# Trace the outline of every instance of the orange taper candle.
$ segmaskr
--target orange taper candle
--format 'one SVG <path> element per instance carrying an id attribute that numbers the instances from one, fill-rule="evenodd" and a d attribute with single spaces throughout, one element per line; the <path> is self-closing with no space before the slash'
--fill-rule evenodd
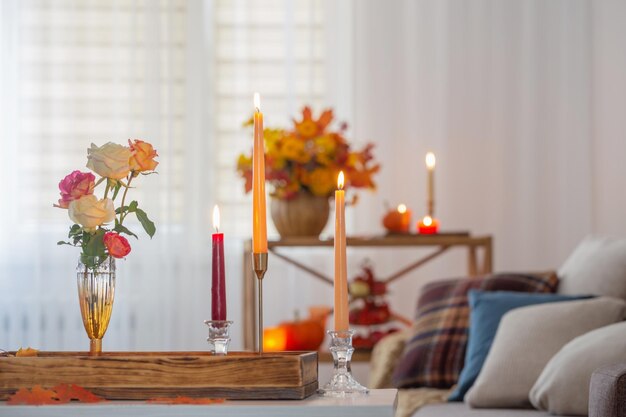
<path id="1" fill-rule="evenodd" d="M 345 191 L 343 190 L 344 184 L 344 174 L 342 170 L 338 177 L 338 189 L 335 193 L 335 226 L 334 249 L 335 274 L 334 279 L 334 309 L 335 331 L 348 331 L 348 295 L 347 272 L 346 245 L 345 222 Z"/>
<path id="2" fill-rule="evenodd" d="M 253 156 L 253 175 L 252 179 L 253 183 L 253 253 L 267 253 L 266 207 L 265 188 L 265 158 L 263 132 L 263 114 L 260 110 L 260 97 L 258 93 L 254 93 L 254 100 L 255 109 L 254 116 L 254 133 Z"/>

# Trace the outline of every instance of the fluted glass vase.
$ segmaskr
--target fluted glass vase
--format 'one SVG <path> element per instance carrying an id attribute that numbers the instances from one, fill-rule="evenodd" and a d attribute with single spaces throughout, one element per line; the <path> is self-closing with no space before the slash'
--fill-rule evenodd
<path id="1" fill-rule="evenodd" d="M 78 289 L 79 303 L 84 327 L 90 340 L 90 355 L 99 355 L 102 351 L 102 339 L 108 327 L 112 311 L 115 291 L 116 266 L 115 259 L 110 256 L 102 260 L 96 258 L 93 262 L 88 262 L 88 267 L 80 258 L 76 269 Z"/>

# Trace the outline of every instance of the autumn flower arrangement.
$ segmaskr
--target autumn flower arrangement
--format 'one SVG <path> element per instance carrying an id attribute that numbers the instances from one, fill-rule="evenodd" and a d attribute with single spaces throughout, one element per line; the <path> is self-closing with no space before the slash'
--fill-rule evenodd
<path id="1" fill-rule="evenodd" d="M 156 230 L 155 225 L 135 200 L 127 203 L 127 195 L 134 179 L 141 175 L 153 174 L 158 162 L 153 159 L 158 156 L 152 145 L 141 140 L 128 140 L 129 147 L 109 142 L 99 147 L 94 144 L 87 151 L 87 166 L 92 172 L 74 171 L 60 181 L 59 186 L 61 197 L 55 207 L 68 210 L 69 217 L 74 223 L 70 228 L 67 241 L 59 241 L 58 245 L 69 245 L 81 248 L 81 262 L 89 268 L 96 268 L 109 256 L 122 259 L 132 251 L 129 242 L 122 234 L 137 238 L 137 235 L 124 226 L 124 222 L 128 215 L 134 214 L 147 234 L 152 238 Z M 104 197 L 100 199 L 94 194 L 95 188 L 104 183 Z M 121 193 L 121 202 L 116 208 L 116 200 Z M 99 176 L 98 181 L 93 173 Z"/>
<path id="2" fill-rule="evenodd" d="M 330 197 L 336 188 L 338 173 L 343 170 L 346 177 L 346 187 L 376 189 L 372 178 L 381 167 L 373 161 L 372 150 L 374 144 L 368 144 L 360 151 L 353 150 L 344 136 L 347 126 L 344 122 L 335 131 L 329 127 L 334 118 L 332 109 L 326 109 L 316 120 L 313 116 L 311 108 L 307 106 L 302 110 L 302 120 L 293 120 L 293 128 L 287 129 L 264 128 L 264 138 L 266 150 L 266 181 L 272 185 L 272 196 L 281 199 L 292 199 L 302 192 L 317 196 Z M 252 185 L 252 155 L 241 154 L 238 159 L 237 170 L 245 180 L 245 192 L 250 192 Z M 246 125 L 252 125 L 251 119 Z"/>

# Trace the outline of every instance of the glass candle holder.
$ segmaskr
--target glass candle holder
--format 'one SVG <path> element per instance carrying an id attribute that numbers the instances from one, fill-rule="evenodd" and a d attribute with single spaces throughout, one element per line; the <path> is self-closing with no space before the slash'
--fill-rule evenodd
<path id="1" fill-rule="evenodd" d="M 233 322 L 225 320 L 205 320 L 204 323 L 209 327 L 209 335 L 207 338 L 207 342 L 209 343 L 212 353 L 216 355 L 226 355 L 228 352 L 228 348 L 230 341 L 229 328 Z"/>
<path id="2" fill-rule="evenodd" d="M 334 365 L 333 374 L 329 382 L 322 388 L 317 391 L 321 396 L 340 397 L 369 394 L 369 390 L 354 379 L 351 373 L 351 358 L 354 351 L 352 344 L 352 337 L 355 331 L 350 330 L 346 331 L 330 331 L 326 332 L 331 336 L 330 350 L 333 357 Z"/>

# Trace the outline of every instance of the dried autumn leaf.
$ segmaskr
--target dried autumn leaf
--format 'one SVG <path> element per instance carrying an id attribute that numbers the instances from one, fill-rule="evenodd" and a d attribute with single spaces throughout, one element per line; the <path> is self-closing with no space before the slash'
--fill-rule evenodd
<path id="1" fill-rule="evenodd" d="M 56 398 L 56 394 L 54 391 L 45 389 L 38 385 L 34 385 L 31 389 L 25 388 L 21 388 L 15 393 L 9 397 L 6 404 L 13 405 L 35 405 L 58 404 Z"/>
<path id="2" fill-rule="evenodd" d="M 159 404 L 169 404 L 174 405 L 179 404 L 198 405 L 202 405 L 223 403 L 226 400 L 222 398 L 211 399 L 213 398 L 195 398 L 180 396 L 175 397 L 160 397 L 147 400 L 148 403 Z"/>
<path id="3" fill-rule="evenodd" d="M 39 350 L 29 347 L 25 349 L 21 348 L 16 352 L 16 357 L 34 357 L 38 356 L 38 351 Z"/>
<path id="4" fill-rule="evenodd" d="M 66 403 L 72 401 L 72 400 L 87 403 L 94 403 L 98 402 L 107 401 L 101 397 L 94 394 L 88 390 L 80 386 L 73 384 L 61 384 L 54 387 L 53 389 L 56 393 L 56 396 L 61 403 Z"/>

